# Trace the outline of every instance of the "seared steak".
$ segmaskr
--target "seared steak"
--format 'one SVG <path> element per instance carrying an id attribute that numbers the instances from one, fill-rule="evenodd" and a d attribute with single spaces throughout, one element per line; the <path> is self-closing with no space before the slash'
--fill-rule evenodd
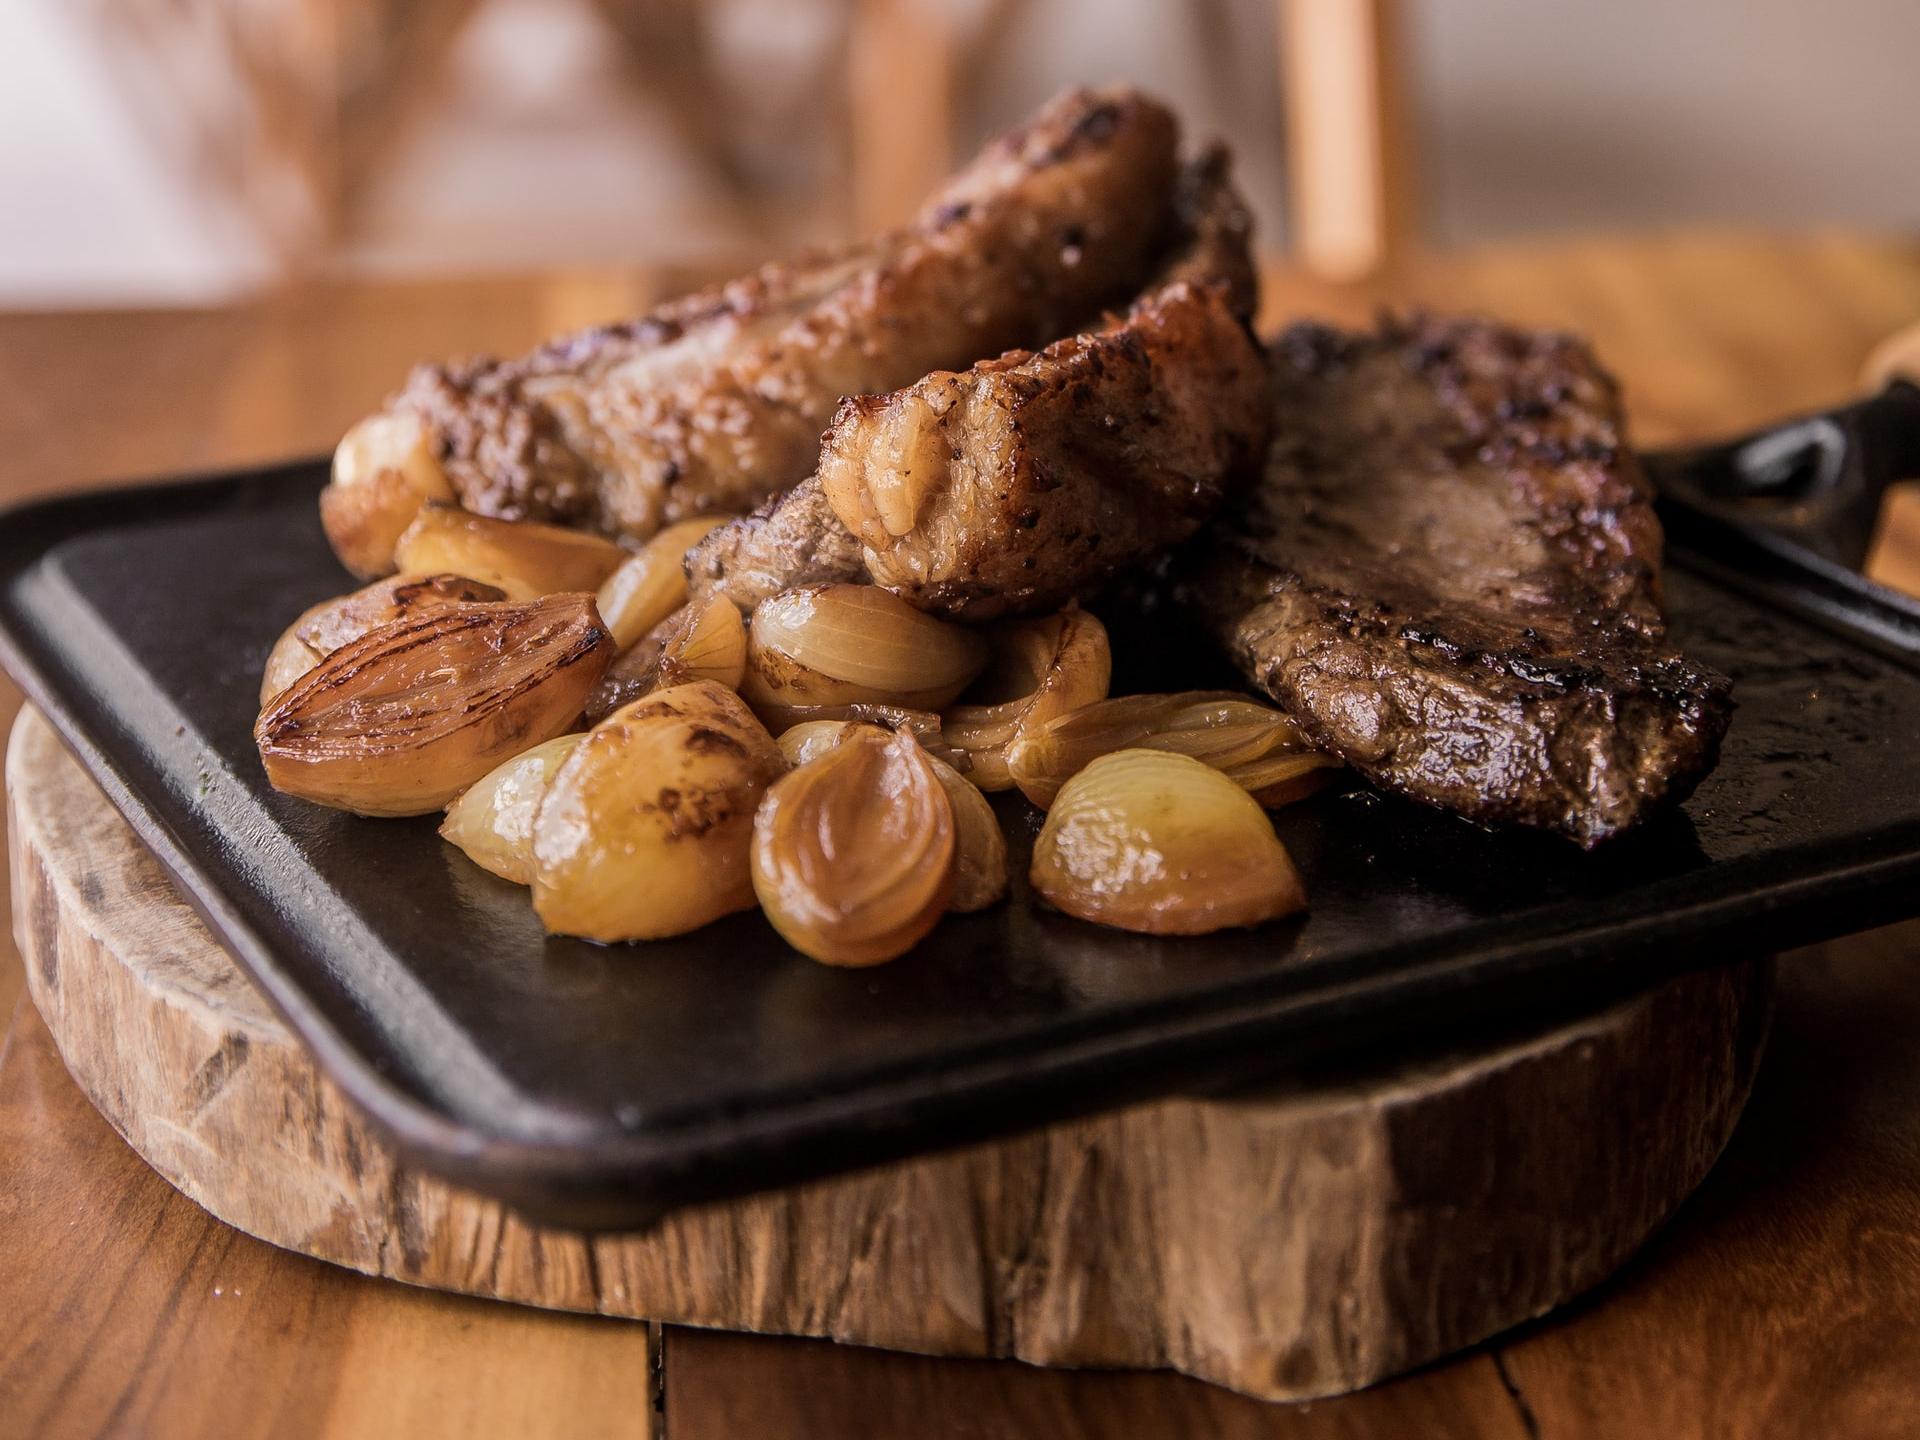
<path id="1" fill-rule="evenodd" d="M 1177 228 L 1175 239 L 1158 271 L 1142 293 L 1149 293 L 1179 281 L 1224 287 L 1229 308 L 1244 325 L 1255 323 L 1260 288 L 1252 251 L 1253 219 L 1231 176 L 1231 152 L 1223 145 L 1214 142 L 1182 164 L 1175 186 L 1174 206 Z"/>
<path id="2" fill-rule="evenodd" d="M 1729 681 L 1668 648 L 1659 601 L 1660 535 L 1648 482 L 1625 443 L 1617 388 L 1579 340 L 1476 320 L 1409 318 L 1360 336 L 1300 325 L 1272 345 L 1274 438 L 1263 483 L 1241 513 L 1219 524 L 1192 570 L 1187 595 L 1251 681 L 1279 701 L 1319 743 L 1382 786 L 1483 822 L 1512 822 L 1559 832 L 1590 847 L 1684 796 L 1713 765 L 1732 709 Z"/>
<path id="3" fill-rule="evenodd" d="M 939 371 L 894 394 L 845 400 L 823 444 L 818 478 L 835 513 L 859 539 L 869 576 L 921 608 L 975 620 L 1053 609 L 1190 537 L 1258 458 L 1267 422 L 1265 371 L 1259 349 L 1228 307 L 1225 289 L 1179 281 L 1142 299 L 1124 318 L 1098 331 L 1061 340 L 1037 353 L 1014 352 L 957 374 Z"/>
<path id="4" fill-rule="evenodd" d="M 842 395 L 890 390 L 937 368 L 962 366 L 1011 346 L 1043 344 L 1133 293 L 1148 279 L 1175 229 L 1177 122 L 1166 109 L 1130 90 L 1068 93 L 993 145 L 935 195 L 912 225 L 840 255 L 765 269 L 632 320 L 556 341 L 522 358 L 421 366 L 388 409 L 423 428 L 428 449 L 464 505 L 487 514 L 577 524 L 642 539 L 667 522 L 711 511 L 744 510 L 803 479 L 812 469 L 820 432 Z"/>
<path id="5" fill-rule="evenodd" d="M 1230 179 L 1227 152 L 1215 146 L 1184 166 L 1175 192 L 1179 231 L 1152 285 L 1125 316 L 1031 354 L 1016 350 L 961 373 L 938 372 L 894 393 L 846 400 L 822 443 L 819 473 L 790 492 L 710 534 L 688 557 L 689 583 L 696 598 L 721 587 L 744 607 L 795 585 L 873 578 L 921 606 L 974 618 L 1053 607 L 1190 533 L 1221 496 L 1225 483 L 1249 471 L 1266 425 L 1263 364 L 1245 329 L 1258 301 L 1249 216 Z"/>
<path id="6" fill-rule="evenodd" d="M 762 600 L 797 586 L 867 580 L 860 544 L 834 513 L 816 473 L 789 492 L 769 498 L 752 513 L 715 528 L 686 555 L 686 569 L 691 597 L 698 601 L 719 589 L 746 611 Z"/>

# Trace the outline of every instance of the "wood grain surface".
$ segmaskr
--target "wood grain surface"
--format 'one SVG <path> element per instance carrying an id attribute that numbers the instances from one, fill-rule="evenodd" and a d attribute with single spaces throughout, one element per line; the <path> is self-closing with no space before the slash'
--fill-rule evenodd
<path id="1" fill-rule="evenodd" d="M 652 1433 L 653 1385 L 648 1326 L 606 1323 L 383 1284 L 262 1244 L 213 1221 L 177 1194 L 118 1139 L 69 1080 L 37 1014 L 23 999 L 0 1046 L 0 1238 L 0 1436 L 202 1437 L 536 1435 L 562 1416 L 582 1434 L 644 1437 Z"/>
<path id="2" fill-rule="evenodd" d="M 1773 967 L 1752 961 L 1699 971 L 1573 1014 L 1474 1030 L 1367 1065 L 1320 1066 L 1224 1094 L 1166 1097 L 1013 1136 L 675 1213 L 643 1232 L 589 1236 L 535 1227 L 491 1201 L 402 1163 L 258 995 L 36 710 L 22 712 L 6 756 L 7 830 L 28 992 L 78 1087 L 154 1170 L 220 1220 L 292 1251 L 436 1289 L 603 1315 L 837 1340 L 933 1355 L 1014 1358 L 1051 1366 L 1173 1369 L 1270 1401 L 1342 1395 L 1456 1351 L 1565 1303 L 1613 1272 L 1697 1185 L 1724 1148 L 1748 1095 L 1771 1013 Z"/>
<path id="3" fill-rule="evenodd" d="M 913 1435 L 1473 1436 L 1920 1436 L 1920 927 L 1906 925 L 1790 958 L 1768 1063 L 1728 1154 L 1697 1197 L 1624 1274 L 1574 1310 L 1488 1349 L 1359 1395 L 1305 1407 L 1265 1407 L 1174 1376 L 1062 1374 L 993 1363 L 927 1360 L 806 1342 L 672 1330 L 664 1338 L 664 1432 L 677 1437 Z M 31 1009 L 15 1008 L 0 1063 L 0 1435 L 492 1435 L 648 1433 L 646 1345 L 636 1327 L 449 1300 L 281 1255 L 213 1222 L 137 1162 L 66 1080 Z M 421 354 L 526 345 L 552 328 L 610 318 L 672 285 L 674 276 L 585 275 L 456 284 L 331 286 L 226 313 L 0 316 L 0 500 L 136 476 L 323 450 Z M 1282 271 L 1269 277 L 1268 320 L 1304 313 L 1359 321 L 1385 300 L 1486 309 L 1587 330 L 1623 381 L 1643 444 L 1699 437 L 1845 399 L 1875 342 L 1920 318 L 1920 245 L 1833 234 L 1785 238 L 1696 234 L 1491 251 L 1417 262 L 1360 287 L 1329 289 Z M 1897 495 L 1873 563 L 1880 577 L 1920 592 L 1920 502 Z M 0 962 L 0 1004 L 20 991 L 11 956 Z M 18 697 L 0 688 L 6 720 Z"/>

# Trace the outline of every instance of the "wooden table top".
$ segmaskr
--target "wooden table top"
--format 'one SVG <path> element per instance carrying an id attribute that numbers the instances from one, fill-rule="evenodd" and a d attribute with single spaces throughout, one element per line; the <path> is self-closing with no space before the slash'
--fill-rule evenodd
<path id="1" fill-rule="evenodd" d="M 275 1251 L 212 1220 L 147 1170 L 78 1094 L 22 992 L 16 951 L 0 941 L 0 1217 L 0 1436 L 461 1437 L 556 1435 L 711 1437 L 1125 1435 L 1252 1437 L 1907 1436 L 1920 1433 L 1920 921 L 1788 957 L 1771 1051 L 1734 1144 L 1701 1191 L 1625 1272 L 1579 1305 L 1457 1359 L 1354 1397 L 1297 1408 L 1266 1407 L 1175 1376 L 1052 1373 L 1007 1364 L 921 1359 L 803 1341 L 722 1335 L 549 1314 L 411 1290 Z M 630 271 L 451 283 L 326 285 L 233 311 L 0 316 L 0 502 L 106 481 L 323 451 L 422 355 L 522 347 L 553 331 L 630 313 L 686 277 Z M 1281 269 L 1269 275 L 1267 315 L 1363 320 L 1383 301 L 1477 308 L 1587 331 L 1625 383 L 1637 439 L 1651 445 L 1721 432 L 1847 398 L 1873 343 L 1920 318 L 1920 244 L 1834 235 L 1781 238 L 1691 234 L 1652 240 L 1599 240 L 1431 259 L 1364 286 L 1328 288 Z M 1920 592 L 1920 495 L 1897 495 L 1872 565 L 1879 577 Z M 0 728 L 20 699 L 0 680 Z"/>

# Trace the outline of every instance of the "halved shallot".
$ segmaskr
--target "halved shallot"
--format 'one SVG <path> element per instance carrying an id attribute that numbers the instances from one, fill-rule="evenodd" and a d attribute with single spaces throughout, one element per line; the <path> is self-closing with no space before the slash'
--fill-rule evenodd
<path id="1" fill-rule="evenodd" d="M 1013 788 L 1007 754 L 1014 743 L 1057 716 L 1106 698 L 1111 676 L 1111 655 L 1106 629 L 1096 617 L 1075 607 L 1058 614 L 999 626 L 993 637 L 993 660 L 974 690 L 982 693 L 976 702 L 951 706 L 942 717 L 946 740 L 971 758 L 968 778 L 983 790 L 996 791 Z"/>
<path id="2" fill-rule="evenodd" d="M 450 504 L 428 503 L 418 513 L 395 544 L 394 559 L 400 569 L 414 573 L 451 572 L 497 585 L 516 599 L 533 599 L 547 594 L 594 591 L 618 568 L 628 553 L 613 542 L 584 531 L 528 521 L 509 521 L 481 515 Z"/>
<path id="3" fill-rule="evenodd" d="M 724 595 L 715 594 L 703 604 L 688 604 L 684 624 L 665 644 L 657 662 L 657 684 L 667 686 L 707 679 L 733 690 L 739 689 L 745 672 L 747 652 L 746 632 L 738 607 Z"/>
<path id="4" fill-rule="evenodd" d="M 547 787 L 561 764 L 586 737 L 585 731 L 549 740 L 513 757 L 477 781 L 448 806 L 439 834 L 483 868 L 516 884 L 529 884 L 532 876 L 532 836 L 535 813 Z"/>
<path id="5" fill-rule="evenodd" d="M 395 572 L 395 544 L 425 504 L 432 502 L 454 503 L 455 492 L 432 448 L 425 425 L 414 415 L 394 414 L 371 417 L 355 425 L 336 448 L 329 485 L 322 490 L 319 505 L 324 531 L 338 559 L 364 581 Z"/>
<path id="6" fill-rule="evenodd" d="M 547 930 L 602 941 L 652 939 L 681 934 L 755 904 L 750 862 L 755 810 L 768 786 L 786 769 L 777 746 L 740 699 L 724 686 L 704 681 L 658 690 L 624 707 L 594 728 L 559 767 L 540 801 L 533 824 L 533 899 Z"/>
<path id="7" fill-rule="evenodd" d="M 275 789 L 364 815 L 403 816 L 436 811 L 508 758 L 570 729 L 613 654 L 611 638 L 599 621 L 590 595 L 575 593 L 522 604 L 454 605 L 389 622 L 335 651 L 273 700 L 259 715 L 254 734 L 263 764 Z"/>
<path id="8" fill-rule="evenodd" d="M 987 662 L 987 643 L 973 631 L 922 613 L 887 591 L 871 585 L 831 584 L 793 589 L 763 601 L 754 609 L 749 636 L 747 671 L 741 693 L 758 710 L 780 711 L 800 706 L 878 703 L 918 709 L 938 709 L 959 694 Z"/>
<path id="9" fill-rule="evenodd" d="M 966 777 L 930 752 L 926 757 L 953 807 L 956 841 L 954 884 L 947 908 L 955 912 L 968 913 L 990 907 L 1006 896 L 1009 883 L 1006 840 L 987 796 Z"/>
<path id="10" fill-rule="evenodd" d="M 600 613 L 614 636 L 619 651 L 625 652 L 687 601 L 688 588 L 684 567 L 687 552 L 729 516 L 711 515 L 668 525 L 622 562 L 600 585 L 597 598 Z"/>
<path id="11" fill-rule="evenodd" d="M 927 935 L 947 907 L 955 884 L 956 837 L 953 804 L 927 756 L 910 737 L 855 724 L 822 754 L 769 788 L 753 825 L 753 887 L 769 920 L 791 945 L 824 964 L 867 966 L 898 957 Z"/>
<path id="12" fill-rule="evenodd" d="M 1307 901 L 1300 878 L 1265 813 L 1246 791 L 1200 760 L 1164 751 L 1129 749 L 1096 758 L 1062 787 L 1034 847 L 1030 878 L 1036 891 L 1062 911 L 1099 924 L 1152 934 L 1200 934 L 1231 927 L 1255 925 L 1305 908 Z"/>
<path id="13" fill-rule="evenodd" d="M 1064 784 L 1098 757 L 1125 749 L 1151 749 L 1190 756 L 1220 770 L 1266 805 L 1277 806 L 1301 797 L 1338 771 L 1340 761 L 1312 748 L 1295 722 L 1271 705 L 1235 692 L 1194 691 L 1165 694 L 1140 694 L 1109 698 L 1059 716 L 1019 736 L 1009 748 L 1008 765 L 1013 781 L 1034 804 L 1048 808 Z"/>
<path id="14" fill-rule="evenodd" d="M 942 757 L 921 733 L 904 727 L 895 731 L 918 740 L 953 807 L 956 833 L 955 883 L 949 909 L 967 913 L 990 905 L 1006 895 L 1008 880 L 1006 844 L 996 816 L 982 792 Z M 863 722 L 848 718 L 805 721 L 782 732 L 777 741 L 788 764 L 796 769 L 814 761 L 840 742 L 848 731 Z M 937 741 L 939 732 L 936 724 L 932 734 Z"/>

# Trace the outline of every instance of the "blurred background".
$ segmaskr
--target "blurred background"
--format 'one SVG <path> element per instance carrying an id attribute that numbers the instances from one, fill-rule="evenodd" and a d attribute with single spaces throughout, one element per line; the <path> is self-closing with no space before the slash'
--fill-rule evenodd
<path id="1" fill-rule="evenodd" d="M 1758 223 L 1772 228 L 1920 226 L 1919 4 L 1911 0 L 1623 0 L 1571 7 L 1525 0 L 674 0 L 5 0 L 0 5 L 0 308 L 213 304 L 315 277 L 459 276 L 611 264 L 724 266 L 901 218 L 950 163 L 1064 84 L 1126 78 L 1171 96 L 1193 126 L 1233 142 L 1267 250 L 1292 252 L 1326 275 L 1361 274 L 1409 246 L 1448 246 L 1561 232 Z"/>

